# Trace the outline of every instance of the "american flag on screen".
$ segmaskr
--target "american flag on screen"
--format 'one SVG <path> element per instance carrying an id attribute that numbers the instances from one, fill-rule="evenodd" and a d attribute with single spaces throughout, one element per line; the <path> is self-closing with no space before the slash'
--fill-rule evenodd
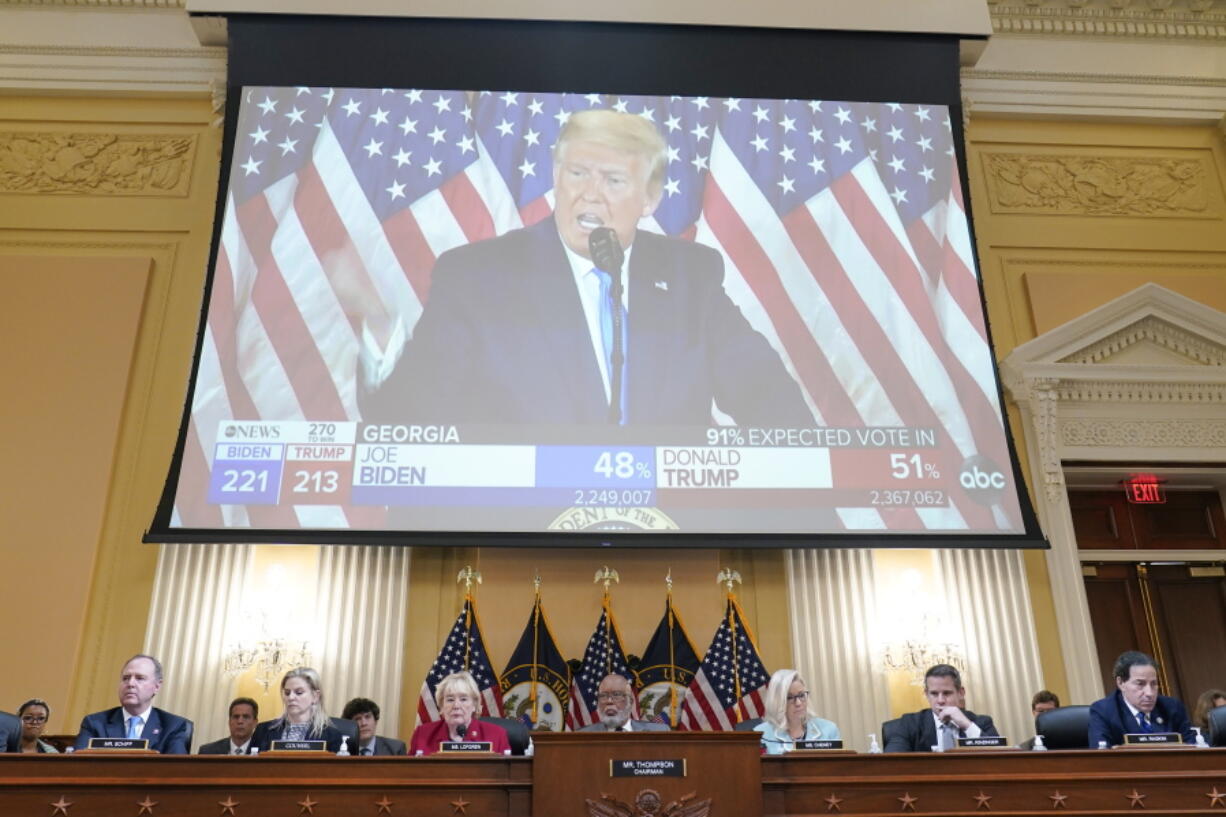
<path id="1" fill-rule="evenodd" d="M 597 693 L 600 682 L 610 673 L 617 673 L 626 677 L 630 682 L 632 698 L 634 696 L 636 685 L 634 673 L 630 670 L 608 599 L 606 599 L 598 624 L 585 649 L 581 669 L 572 678 L 566 723 L 572 731 L 599 721 Z M 638 717 L 637 697 L 633 702 L 633 717 Z"/>
<path id="2" fill-rule="evenodd" d="M 735 600 L 729 596 L 725 613 L 699 668 L 690 684 L 681 709 L 679 728 L 694 731 L 728 731 L 741 721 L 764 716 L 763 700 L 770 677 L 761 660 L 752 636 L 743 622 L 743 613 Z"/>
<path id="3" fill-rule="evenodd" d="M 936 429 L 941 444 L 930 460 L 949 476 L 978 453 L 1003 466 L 1009 462 L 946 108 L 932 105 L 692 97 L 641 97 L 591 94 L 250 87 L 244 93 L 209 318 L 176 508 L 175 524 L 199 527 L 252 524 L 267 527 L 377 526 L 379 511 L 331 506 L 208 506 L 203 500 L 219 420 L 356 419 L 355 374 L 361 314 L 379 313 L 412 328 L 428 295 L 432 262 L 445 250 L 547 218 L 552 209 L 552 145 L 571 111 L 607 107 L 651 119 L 668 141 L 668 165 L 661 205 L 641 227 L 715 246 L 725 257 L 727 291 L 753 326 L 771 342 L 804 391 L 817 423 L 830 426 L 910 426 Z M 1021 529 L 1016 504 L 987 508 L 955 496 L 948 507 L 837 508 L 840 524 L 849 529 Z"/>
<path id="4" fill-rule="evenodd" d="M 481 694 L 477 714 L 502 717 L 502 707 L 500 687 L 482 638 L 474 600 L 468 596 L 459 615 L 421 687 L 417 709 L 417 724 L 441 719 L 435 698 L 435 689 L 441 680 L 452 673 L 466 670 L 474 676 Z"/>

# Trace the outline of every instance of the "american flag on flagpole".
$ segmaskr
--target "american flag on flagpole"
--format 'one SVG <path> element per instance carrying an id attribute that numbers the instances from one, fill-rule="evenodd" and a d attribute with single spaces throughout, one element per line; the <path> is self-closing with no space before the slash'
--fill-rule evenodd
<path id="1" fill-rule="evenodd" d="M 725 731 L 733 729 L 736 723 L 765 715 L 763 701 L 769 679 L 752 635 L 745 624 L 743 613 L 735 599 L 729 595 L 725 613 L 699 668 L 689 686 L 681 710 L 679 729 L 694 731 Z"/>
<path id="2" fill-rule="evenodd" d="M 635 687 L 635 676 L 629 667 L 608 599 L 606 597 L 598 624 L 586 647 L 580 671 L 573 676 L 567 714 L 567 726 L 573 731 L 599 721 L 597 692 L 601 680 L 610 673 L 619 673 L 629 680 L 633 698 Z M 634 699 L 632 716 L 637 717 L 637 698 Z"/>
<path id="3" fill-rule="evenodd" d="M 482 637 L 474 599 L 470 595 L 465 598 L 463 607 L 421 687 L 417 709 L 417 724 L 441 719 L 435 698 L 435 688 L 442 679 L 455 672 L 469 671 L 477 682 L 481 700 L 476 713 L 502 717 L 502 707 L 500 687 Z"/>
<path id="4" fill-rule="evenodd" d="M 219 422 L 226 420 L 355 420 L 360 314 L 402 326 L 409 335 L 428 296 L 432 263 L 445 250 L 539 221 L 552 212 L 552 147 L 570 112 L 609 107 L 652 120 L 668 141 L 668 159 L 661 204 L 640 228 L 707 243 L 725 256 L 725 288 L 753 326 L 771 342 L 803 390 L 817 423 L 832 426 L 910 426 L 936 429 L 940 443 L 928 458 L 945 475 L 955 475 L 970 456 L 983 455 L 1002 468 L 1009 462 L 947 110 L 941 106 L 705 97 L 311 88 L 245 88 L 208 318 L 173 524 L 192 527 L 379 527 L 381 510 L 340 505 L 210 506 L 204 500 Z M 1021 529 L 1020 512 L 1013 497 L 989 508 L 954 495 L 947 507 L 837 508 L 839 523 L 847 529 Z M 834 463 L 835 488 L 862 488 L 855 458 Z"/>

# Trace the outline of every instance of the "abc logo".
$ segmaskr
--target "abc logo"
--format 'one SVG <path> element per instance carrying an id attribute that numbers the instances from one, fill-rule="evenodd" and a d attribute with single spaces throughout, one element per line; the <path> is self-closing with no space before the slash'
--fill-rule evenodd
<path id="1" fill-rule="evenodd" d="M 991 459 L 981 455 L 976 455 L 964 461 L 958 477 L 960 486 L 975 503 L 985 505 L 991 505 L 999 499 L 1008 483 L 1008 478 Z"/>

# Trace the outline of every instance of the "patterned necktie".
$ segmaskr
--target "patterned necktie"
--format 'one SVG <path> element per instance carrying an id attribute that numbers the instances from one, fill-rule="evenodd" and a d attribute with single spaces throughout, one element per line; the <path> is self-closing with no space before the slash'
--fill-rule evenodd
<path id="1" fill-rule="evenodd" d="M 244 751 L 240 748 L 236 748 L 232 751 L 234 755 L 242 755 Z"/>
<path id="2" fill-rule="evenodd" d="M 128 726 L 127 739 L 139 739 L 141 734 L 141 720 L 138 716 L 133 716 L 128 719 Z"/>
<path id="3" fill-rule="evenodd" d="M 1152 733 L 1152 726 L 1147 715 L 1142 712 L 1138 712 L 1138 722 L 1143 733 Z"/>
<path id="4" fill-rule="evenodd" d="M 614 308 L 622 314 L 622 361 L 620 383 L 620 425 L 626 425 L 626 360 L 627 336 L 625 311 L 621 303 L 614 304 L 611 295 L 612 276 L 608 273 L 595 267 L 591 271 L 596 274 L 600 282 L 600 325 L 604 356 L 611 389 L 613 384 Z"/>
<path id="5" fill-rule="evenodd" d="M 942 723 L 941 746 L 943 750 L 949 750 L 954 748 L 956 743 L 955 738 L 957 733 L 957 729 L 955 725 L 951 723 Z"/>

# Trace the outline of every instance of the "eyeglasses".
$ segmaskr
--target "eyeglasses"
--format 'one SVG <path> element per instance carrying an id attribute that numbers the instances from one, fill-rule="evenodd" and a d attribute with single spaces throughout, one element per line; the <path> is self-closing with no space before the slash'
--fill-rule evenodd
<path id="1" fill-rule="evenodd" d="M 805 691 L 799 693 L 787 695 L 787 700 L 789 703 L 805 701 L 809 698 L 809 691 Z"/>
<path id="2" fill-rule="evenodd" d="M 629 697 L 625 692 L 599 692 L 597 696 L 599 701 L 608 702 L 613 702 L 625 700 Z"/>
<path id="3" fill-rule="evenodd" d="M 47 716 L 30 716 L 28 715 L 21 718 L 22 722 L 31 725 L 36 725 L 45 723 L 47 720 Z"/>

